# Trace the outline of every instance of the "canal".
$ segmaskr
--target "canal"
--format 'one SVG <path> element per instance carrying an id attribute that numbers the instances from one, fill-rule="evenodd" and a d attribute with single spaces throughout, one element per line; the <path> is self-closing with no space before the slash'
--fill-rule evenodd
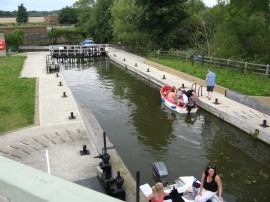
<path id="1" fill-rule="evenodd" d="M 270 147 L 258 141 L 253 140 L 250 136 L 203 110 L 199 110 L 199 113 L 192 115 L 185 115 L 177 114 L 168 109 L 161 103 L 158 86 L 115 64 L 110 63 L 108 58 L 90 60 L 85 64 L 79 64 L 60 68 L 77 102 L 83 100 L 89 107 L 128 168 L 135 179 L 136 171 L 141 171 L 141 184 L 148 182 L 153 185 L 151 170 L 153 161 L 163 161 L 169 170 L 169 181 L 172 182 L 180 176 L 187 176 L 192 175 L 199 179 L 206 166 L 215 164 L 223 182 L 223 197 L 227 202 L 240 201 L 246 202 L 251 201 L 270 201 L 269 183 L 270 167 Z"/>

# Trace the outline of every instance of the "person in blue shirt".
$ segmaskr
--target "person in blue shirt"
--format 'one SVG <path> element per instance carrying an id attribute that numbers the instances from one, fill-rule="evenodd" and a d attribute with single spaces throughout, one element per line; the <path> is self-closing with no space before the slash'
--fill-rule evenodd
<path id="1" fill-rule="evenodd" d="M 216 74 L 209 68 L 208 70 L 208 74 L 206 75 L 207 89 L 208 94 L 207 96 L 210 101 L 211 97 L 214 87 L 216 83 L 215 82 L 216 78 Z"/>

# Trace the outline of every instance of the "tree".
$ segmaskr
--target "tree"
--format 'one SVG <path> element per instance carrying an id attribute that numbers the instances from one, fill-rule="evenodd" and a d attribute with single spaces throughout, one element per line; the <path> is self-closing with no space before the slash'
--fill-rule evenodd
<path id="1" fill-rule="evenodd" d="M 86 32 L 85 27 L 87 26 L 85 25 L 91 15 L 92 10 L 94 5 L 95 5 L 95 1 L 93 0 L 78 0 L 80 1 L 76 1 L 73 5 L 73 7 L 77 9 L 78 13 L 78 21 L 77 26 L 82 30 L 85 32 Z"/>
<path id="2" fill-rule="evenodd" d="M 148 35 L 153 45 L 153 48 L 161 48 L 166 49 L 174 47 L 180 48 L 179 47 L 186 42 L 185 41 L 186 36 L 182 26 L 181 27 L 181 22 L 188 16 L 185 10 L 186 0 L 137 0 L 137 2 L 140 7 L 140 11 L 138 14 L 139 18 L 138 22 L 139 28 L 144 34 Z"/>
<path id="3" fill-rule="evenodd" d="M 23 42 L 24 38 L 24 34 L 23 30 L 19 29 L 18 29 L 14 30 L 14 31 L 10 33 L 5 33 L 4 31 L 5 35 L 5 38 L 7 46 L 7 50 L 17 51 L 20 44 L 21 45 Z"/>
<path id="4" fill-rule="evenodd" d="M 136 45 L 141 44 L 139 43 L 143 41 L 143 36 L 139 30 L 138 29 L 137 18 L 137 14 L 139 11 L 139 7 L 135 4 L 137 0 L 116 0 L 113 5 L 111 9 L 112 18 L 111 23 L 112 30 L 113 32 L 113 36 L 115 41 L 130 45 Z"/>
<path id="5" fill-rule="evenodd" d="M 78 13 L 76 9 L 71 7 L 66 6 L 65 8 L 62 8 L 58 16 L 59 23 L 62 24 L 76 24 L 78 21 Z"/>
<path id="6" fill-rule="evenodd" d="M 232 6 L 238 9 L 244 9 L 247 14 L 251 14 L 256 12 L 260 12 L 269 13 L 269 0 L 231 0 L 230 3 Z"/>
<path id="7" fill-rule="evenodd" d="M 112 39 L 112 29 L 110 24 L 111 22 L 111 8 L 113 0 L 97 0 L 90 14 L 90 18 L 89 19 L 85 24 L 85 28 L 88 34 L 93 37 L 95 42 L 98 43 L 107 43 L 111 41 Z"/>
<path id="8" fill-rule="evenodd" d="M 214 29 L 211 21 L 211 17 L 210 19 L 207 11 L 208 11 L 205 6 L 201 0 L 192 0 L 187 3 L 187 12 L 189 16 L 184 22 L 184 25 L 188 31 L 188 35 L 189 43 L 192 49 L 196 49 L 197 52 L 203 53 L 208 55 L 209 57 L 211 54 L 211 47 L 212 43 L 213 29 Z"/>
<path id="9" fill-rule="evenodd" d="M 28 14 L 26 9 L 22 3 L 19 7 L 18 5 L 18 10 L 16 20 L 17 23 L 19 24 L 28 22 Z"/>

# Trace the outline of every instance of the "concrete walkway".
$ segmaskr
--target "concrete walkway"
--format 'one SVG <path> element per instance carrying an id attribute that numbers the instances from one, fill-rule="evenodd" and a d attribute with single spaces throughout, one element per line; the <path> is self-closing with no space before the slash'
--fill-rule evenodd
<path id="1" fill-rule="evenodd" d="M 258 138 L 264 142 L 270 145 L 270 127 L 265 127 L 260 126 L 263 122 L 263 120 L 267 120 L 268 125 L 270 125 L 270 116 L 234 101 L 224 96 L 225 95 L 215 91 L 212 95 L 212 100 L 208 100 L 206 89 L 205 85 L 202 90 L 203 94 L 198 105 L 202 108 L 210 112 L 218 117 L 223 120 L 233 125 L 250 134 L 254 134 L 258 129 L 259 133 Z M 108 55 L 112 60 L 121 65 L 137 73 L 150 80 L 151 80 L 159 85 L 163 85 L 165 83 L 173 86 L 180 87 L 184 82 L 184 85 L 190 88 L 194 81 L 186 80 L 185 78 L 177 76 L 170 70 L 166 69 L 158 68 L 145 64 L 146 60 L 143 58 L 125 51 L 121 50 L 114 49 L 110 49 Z M 214 104 L 216 97 L 219 103 L 218 105 Z M 200 83 L 205 83 L 204 81 L 200 81 L 196 80 Z M 165 79 L 163 79 L 165 75 Z"/>
<path id="2" fill-rule="evenodd" d="M 33 77 L 38 79 L 38 86 L 36 96 L 36 109 L 37 113 L 36 120 L 37 125 L 13 132 L 0 137 L 0 155 L 48 173 L 48 168 L 46 158 L 46 149 L 49 156 L 50 170 L 51 174 L 66 180 L 82 184 L 94 190 L 103 192 L 96 176 L 96 169 L 99 165 L 100 160 L 93 157 L 98 155 L 98 151 L 90 138 L 80 115 L 77 104 L 72 94 L 61 73 L 58 73 L 60 77 L 56 77 L 56 74 L 46 74 L 46 61 L 45 57 L 49 52 L 36 52 L 34 53 L 28 53 L 21 76 L 29 78 Z M 91 155 L 80 156 L 80 152 L 83 148 L 85 144 Z M 68 119 L 72 111 L 76 119 Z M 63 92 L 68 96 L 63 98 Z M 63 86 L 58 86 L 60 81 Z"/>

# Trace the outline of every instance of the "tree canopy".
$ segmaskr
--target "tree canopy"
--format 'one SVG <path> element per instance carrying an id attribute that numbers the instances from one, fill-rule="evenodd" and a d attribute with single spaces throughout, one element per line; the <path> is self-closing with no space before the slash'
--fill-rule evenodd
<path id="1" fill-rule="evenodd" d="M 66 7 L 59 11 L 59 22 L 62 24 L 76 24 L 77 29 L 83 31 L 85 35 L 94 38 L 96 43 L 121 43 L 133 48 L 135 47 L 149 51 L 154 51 L 160 49 L 177 49 L 185 50 L 191 53 L 198 52 L 209 56 L 270 64 L 270 9 L 268 0 L 217 0 L 217 4 L 212 8 L 206 7 L 201 0 L 77 0 L 72 7 Z M 17 23 L 23 23 L 28 21 L 28 16 L 25 8 L 22 3 L 18 8 L 17 17 Z M 14 15 L 14 13 L 4 12 L 0 11 L 0 15 Z"/>
<path id="2" fill-rule="evenodd" d="M 28 14 L 26 9 L 23 4 L 22 4 L 18 6 L 18 11 L 17 13 L 16 22 L 19 24 L 28 22 Z"/>
<path id="3" fill-rule="evenodd" d="M 64 24 L 74 24 L 78 22 L 78 14 L 75 8 L 70 7 L 66 6 L 66 7 L 61 9 L 58 16 L 59 23 Z"/>

